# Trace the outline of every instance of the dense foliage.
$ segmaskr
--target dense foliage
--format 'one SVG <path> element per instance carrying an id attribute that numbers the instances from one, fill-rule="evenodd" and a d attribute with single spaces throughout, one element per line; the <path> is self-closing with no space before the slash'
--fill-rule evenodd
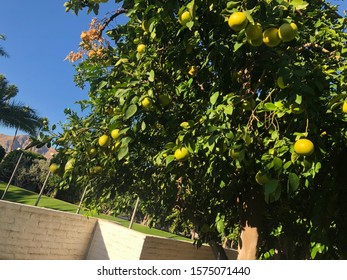
<path id="1" fill-rule="evenodd" d="M 199 242 L 228 238 L 237 241 L 238 230 L 244 228 L 247 223 L 260 229 L 261 237 L 258 243 L 260 258 L 346 258 L 346 223 L 341 217 L 347 213 L 343 203 L 347 198 L 340 164 L 346 149 L 346 53 L 346 18 L 337 13 L 337 8 L 324 1 L 280 0 L 216 1 L 212 0 L 172 1 L 137 0 L 133 1 L 116 1 L 114 14 L 105 21 L 93 20 L 88 31 L 82 31 L 80 49 L 68 55 L 69 60 L 76 63 L 76 83 L 82 87 L 87 84 L 90 88 L 88 99 L 78 102 L 88 112 L 87 116 L 80 116 L 70 110 L 66 110 L 67 122 L 61 134 L 48 136 L 41 135 L 41 139 L 58 144 L 59 155 L 54 160 L 59 164 L 64 186 L 75 183 L 83 188 L 89 185 L 85 203 L 96 208 L 111 204 L 115 211 L 124 207 L 122 197 L 141 197 L 143 211 L 150 216 L 152 225 L 170 225 L 171 230 L 187 231 L 193 227 L 199 234 Z M 64 4 L 67 9 L 77 12 L 85 7 L 97 13 L 99 1 L 82 1 L 72 0 Z M 128 23 L 114 27 L 108 23 L 124 13 L 128 18 Z"/>

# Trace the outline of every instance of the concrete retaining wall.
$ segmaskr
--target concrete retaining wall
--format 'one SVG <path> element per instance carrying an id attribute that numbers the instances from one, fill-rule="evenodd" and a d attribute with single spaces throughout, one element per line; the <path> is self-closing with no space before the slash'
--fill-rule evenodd
<path id="1" fill-rule="evenodd" d="M 52 210 L 3 201 L 0 201 L 0 259 L 30 259 L 35 260 L 52 259 L 56 259 L 76 260 L 85 258 L 97 220 L 92 218 L 87 218 L 83 216 Z"/>
<path id="2" fill-rule="evenodd" d="M 19 260 L 23 259 L 42 260 L 62 259 L 69 260 L 80 260 L 84 259 L 95 260 L 203 260 L 215 259 L 211 250 L 207 245 L 197 249 L 189 242 L 179 241 L 147 235 L 128 229 L 113 222 L 86 217 L 79 215 L 42 208 L 30 206 L 4 201 L 0 201 L 0 259 Z M 238 254 L 234 251 L 226 251 L 230 259 L 236 259 Z"/>

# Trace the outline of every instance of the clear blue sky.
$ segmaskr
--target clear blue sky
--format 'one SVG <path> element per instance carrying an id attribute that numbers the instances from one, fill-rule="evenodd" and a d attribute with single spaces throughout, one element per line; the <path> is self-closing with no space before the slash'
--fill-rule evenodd
<path id="1" fill-rule="evenodd" d="M 88 30 L 90 21 L 95 15 L 82 12 L 77 16 L 71 12 L 65 13 L 64 0 L 37 0 L 33 1 L 15 0 L 1 1 L 0 18 L 0 34 L 6 35 L 6 41 L 1 40 L 0 44 L 10 56 L 9 58 L 0 57 L 0 73 L 5 75 L 9 82 L 16 85 L 19 89 L 16 99 L 37 110 L 40 116 L 48 118 L 51 124 L 65 121 L 64 109 L 68 107 L 76 110 L 80 107 L 73 103 L 87 97 L 87 92 L 76 87 L 73 81 L 74 67 L 65 58 L 70 51 L 77 50 L 80 39 L 80 35 L 83 30 Z M 102 4 L 98 17 L 103 18 L 107 12 L 111 12 L 117 9 L 116 4 L 111 0 L 106 4 Z M 0 133 L 14 135 L 14 130 L 0 126 Z M 119 20 L 112 24 L 124 23 Z"/>
<path id="2" fill-rule="evenodd" d="M 94 15 L 81 12 L 78 17 L 71 13 L 66 13 L 63 4 L 66 0 L 37 0 L 33 1 L 17 0 L 9 0 L 1 2 L 0 19 L 0 33 L 6 36 L 7 40 L 0 43 L 10 56 L 9 58 L 0 58 L 0 73 L 5 75 L 9 82 L 18 86 L 19 92 L 16 99 L 37 110 L 40 116 L 48 118 L 51 124 L 65 121 L 64 108 L 70 108 L 76 110 L 80 108 L 73 102 L 87 98 L 87 92 L 79 89 L 74 85 L 73 78 L 75 71 L 72 65 L 64 59 L 69 52 L 78 48 L 81 31 L 88 30 L 88 25 Z M 109 0 L 109 3 L 101 5 L 101 9 L 98 17 L 102 18 L 106 13 L 118 9 L 113 0 Z M 8 129 L 0 126 L 0 134 L 14 135 L 14 129 Z M 337 0 L 332 2 L 340 5 L 340 10 L 347 10 L 347 2 Z M 125 18 L 116 21 L 112 24 L 123 23 Z"/>

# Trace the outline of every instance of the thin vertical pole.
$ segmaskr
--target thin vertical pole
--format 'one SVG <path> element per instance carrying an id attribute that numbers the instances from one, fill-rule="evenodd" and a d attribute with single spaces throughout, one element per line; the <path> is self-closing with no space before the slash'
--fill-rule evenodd
<path id="1" fill-rule="evenodd" d="M 45 187 L 49 177 L 51 173 L 51 171 L 49 171 L 44 182 L 39 194 L 39 195 L 35 204 L 35 206 L 37 206 L 39 202 L 42 195 L 43 191 Z"/>
<path id="2" fill-rule="evenodd" d="M 24 153 L 23 150 L 22 152 L 13 171 L 9 181 L 7 185 L 1 198 L 1 200 L 3 200 L 7 191 L 8 191 L 10 185 L 12 181 L 16 171 L 18 167 Z"/>
<path id="3" fill-rule="evenodd" d="M 138 207 L 139 202 L 139 198 L 138 196 L 136 202 L 135 207 L 132 214 L 131 220 L 129 225 L 129 229 L 131 229 L 133 224 L 136 212 Z"/>
<path id="4" fill-rule="evenodd" d="M 92 183 L 88 184 L 85 188 L 80 201 L 78 208 L 76 212 L 76 214 L 80 214 L 79 213 L 81 209 L 82 203 L 84 199 L 86 192 L 86 191 L 88 187 L 88 186 Z"/>

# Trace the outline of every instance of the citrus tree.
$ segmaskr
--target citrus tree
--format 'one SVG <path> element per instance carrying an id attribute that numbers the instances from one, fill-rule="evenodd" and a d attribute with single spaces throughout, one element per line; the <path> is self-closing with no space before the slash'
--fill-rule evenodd
<path id="1" fill-rule="evenodd" d="M 78 102 L 87 113 L 83 117 L 67 108 L 67 120 L 62 133 L 41 135 L 41 139 L 58 145 L 59 154 L 55 159 L 55 171 L 63 176 L 63 185 L 76 184 L 87 188 L 86 204 L 96 208 L 112 204 L 116 207 L 123 207 L 130 202 L 119 197 L 141 198 L 143 211 L 150 216 L 152 225 L 169 225 L 171 230 L 186 231 L 192 227 L 199 235 L 197 243 L 208 242 L 215 245 L 226 239 L 232 239 L 239 244 L 239 259 L 270 258 L 342 258 L 346 256 L 345 221 L 341 217 L 347 213 L 345 205 L 346 191 L 342 188 L 345 176 L 339 165 L 346 152 L 346 124 L 347 100 L 345 71 L 346 65 L 346 18 L 337 14 L 337 8 L 324 1 L 280 0 L 219 1 L 211 0 L 173 1 L 154 1 L 150 0 L 116 1 L 114 13 L 108 19 L 91 21 L 89 30 L 82 31 L 80 49 L 68 55 L 68 59 L 76 64 L 75 80 L 78 86 L 89 86 L 88 99 Z M 97 13 L 101 1 L 83 1 L 71 0 L 65 3 L 66 10 L 77 13 L 84 8 Z M 127 24 L 114 26 L 111 22 L 123 14 L 127 16 Z"/>

